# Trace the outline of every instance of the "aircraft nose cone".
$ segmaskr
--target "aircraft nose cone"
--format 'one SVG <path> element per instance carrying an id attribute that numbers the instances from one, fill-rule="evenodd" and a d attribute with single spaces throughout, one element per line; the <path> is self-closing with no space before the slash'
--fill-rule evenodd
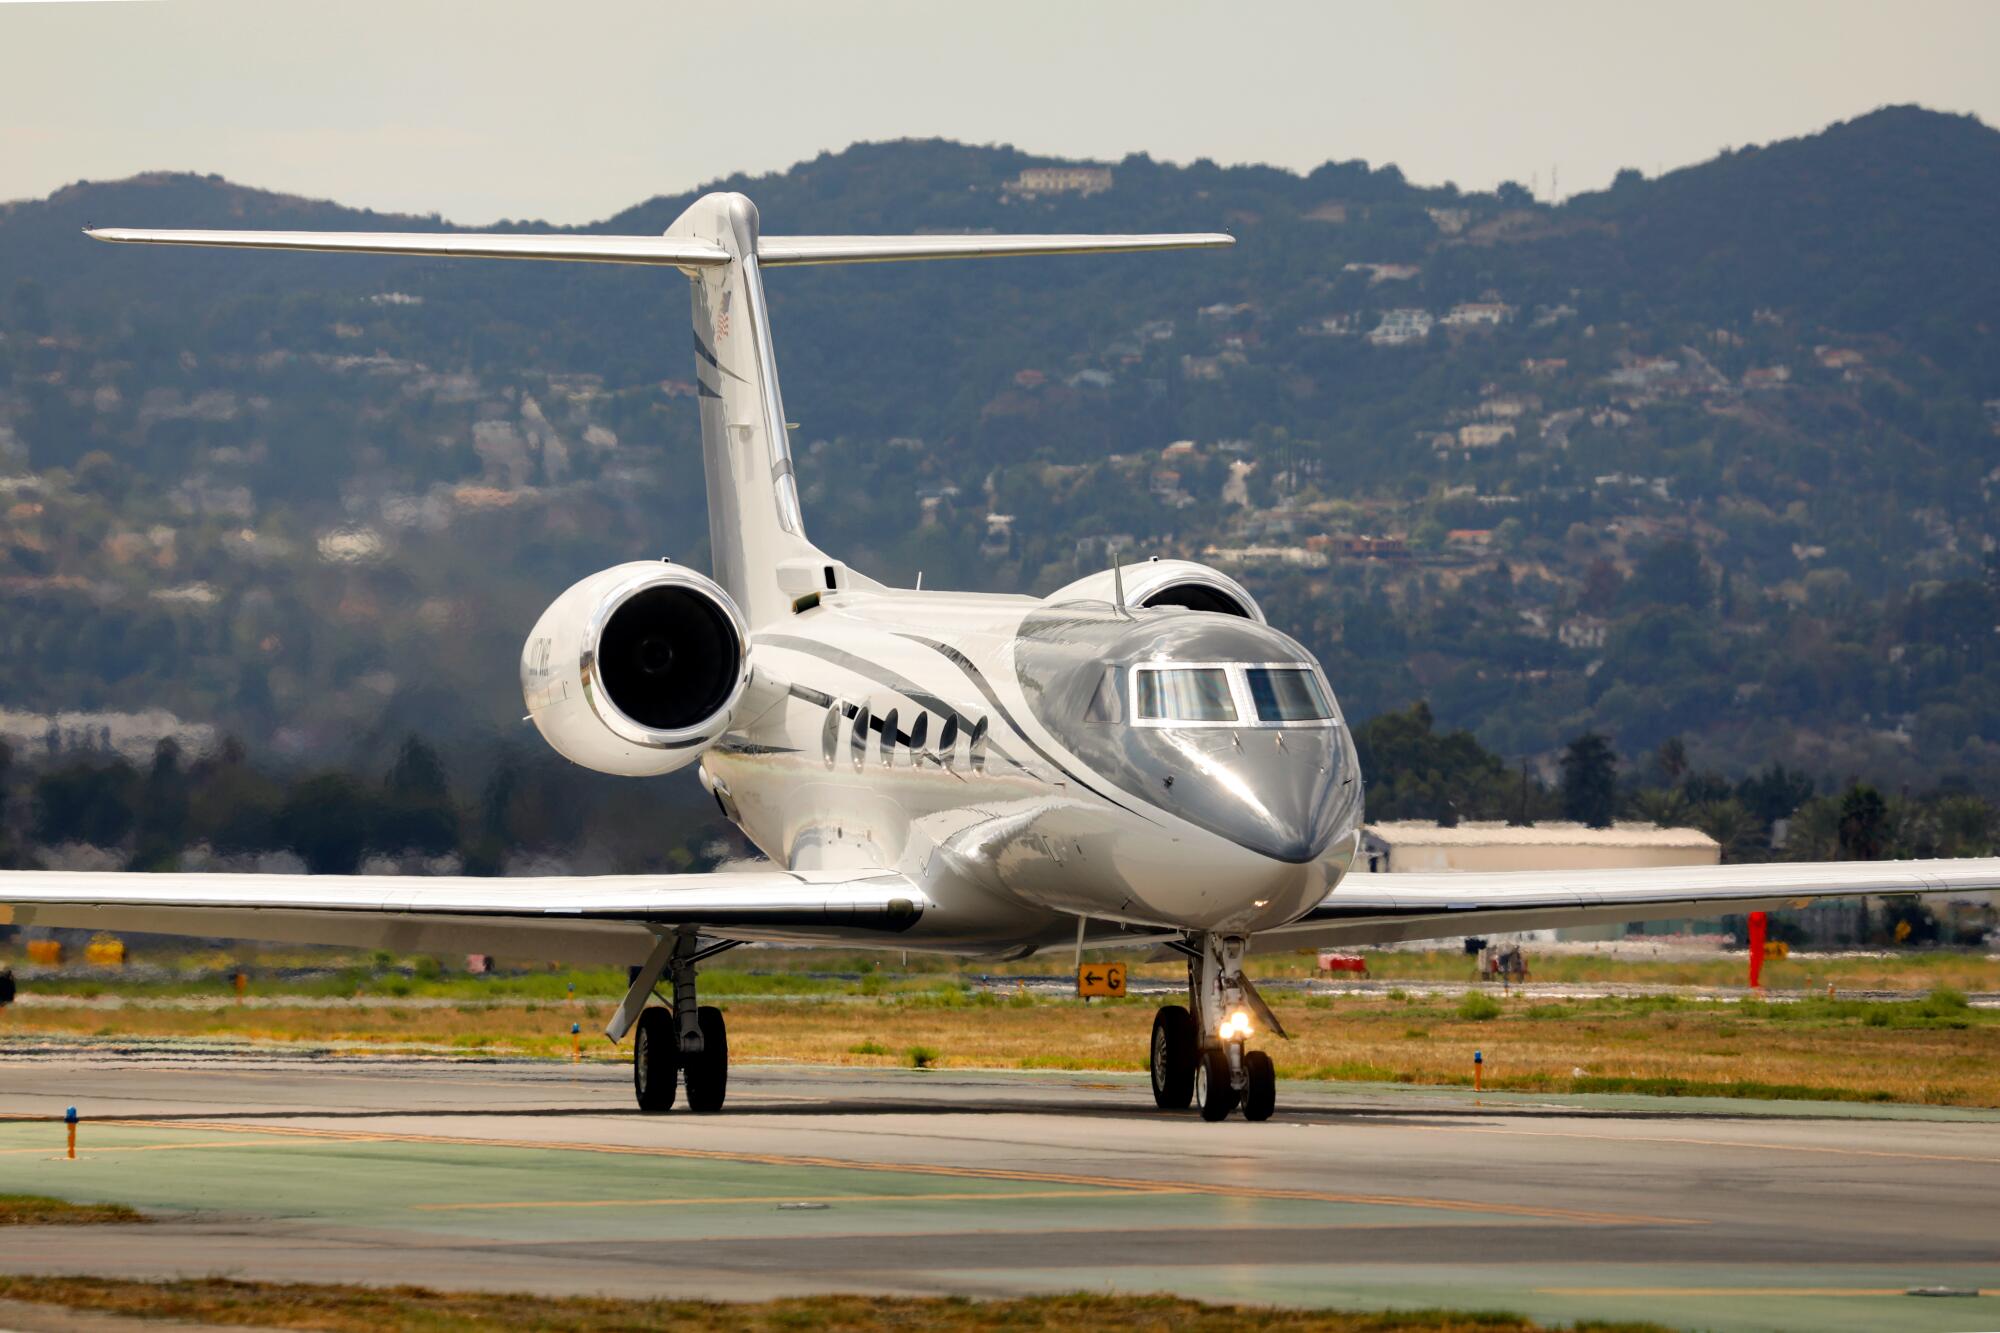
<path id="1" fill-rule="evenodd" d="M 1340 727 L 1159 733 L 1151 765 L 1162 778 L 1173 777 L 1167 807 L 1261 856 L 1289 864 L 1307 864 L 1323 854 L 1340 831 L 1351 775 Z"/>
<path id="2" fill-rule="evenodd" d="M 1274 754 L 1265 761 L 1244 765 L 1249 796 L 1241 804 L 1237 840 L 1248 848 L 1279 861 L 1294 864 L 1309 863 L 1325 852 L 1338 830 L 1338 785 L 1342 777 L 1332 731 L 1316 733 L 1287 733 L 1281 750 L 1268 733 L 1256 739 L 1269 743 Z"/>

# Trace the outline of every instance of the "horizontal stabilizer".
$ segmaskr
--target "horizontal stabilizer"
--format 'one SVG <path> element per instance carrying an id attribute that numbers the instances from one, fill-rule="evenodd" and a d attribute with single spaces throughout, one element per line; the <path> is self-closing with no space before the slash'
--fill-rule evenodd
<path id="1" fill-rule="evenodd" d="M 1227 247 L 1234 244 L 1234 237 L 1217 233 L 1094 235 L 1001 235 L 987 234 L 880 236 L 764 236 L 758 240 L 757 255 L 760 265 L 773 266 L 935 259 L 1134 252 L 1189 248 Z"/>
<path id="2" fill-rule="evenodd" d="M 319 232 L 173 230 L 92 228 L 85 233 L 97 240 L 122 243 L 469 258 L 494 258 L 636 264 L 696 268 L 726 265 L 732 256 L 713 242 L 678 237 L 541 234 Z"/>
<path id="3" fill-rule="evenodd" d="M 692 270 L 729 264 L 731 253 L 716 243 L 689 237 L 548 234 L 314 232 L 90 228 L 85 233 L 96 240 L 119 243 L 465 258 L 491 258 L 658 265 Z M 762 237 L 756 243 L 756 257 L 764 267 L 905 260 L 1131 252 L 1229 246 L 1235 241 L 1224 233 L 1143 235 L 951 235 Z"/>

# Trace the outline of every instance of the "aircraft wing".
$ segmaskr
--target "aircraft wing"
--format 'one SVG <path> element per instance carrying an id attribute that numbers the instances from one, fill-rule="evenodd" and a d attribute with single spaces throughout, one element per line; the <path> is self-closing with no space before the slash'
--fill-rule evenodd
<path id="1" fill-rule="evenodd" d="M 794 942 L 883 942 L 915 924 L 930 903 L 915 883 L 896 871 L 796 872 L 769 867 L 698 874 L 513 878 L 176 873 L 0 872 L 0 924 L 96 929 L 378 948 L 421 953 L 482 953 L 628 964 L 646 957 L 659 927 L 694 926 L 713 936 Z"/>
<path id="2" fill-rule="evenodd" d="M 2000 890 L 2000 857 L 1873 862 L 1803 862 L 1610 870 L 1351 874 L 1302 920 L 1255 936 L 1259 950 L 1374 944 L 1559 927 L 1707 916 L 1800 907 L 1817 898 Z"/>

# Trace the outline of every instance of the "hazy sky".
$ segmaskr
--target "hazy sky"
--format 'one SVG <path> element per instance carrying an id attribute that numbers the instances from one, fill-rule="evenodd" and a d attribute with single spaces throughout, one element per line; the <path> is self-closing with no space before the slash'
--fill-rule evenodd
<path id="1" fill-rule="evenodd" d="M 587 3 L 439 0 L 0 2 L 0 200 L 42 195 L 62 184 L 163 168 L 216 172 L 246 184 L 480 224 L 503 216 L 580 223 L 738 169 L 765 172 L 860 139 L 939 135 L 1057 155 L 1114 159 L 1134 150 L 1175 161 L 1265 162 L 1303 170 L 1330 158 L 1396 162 L 1412 180 L 1484 188 L 1510 178 L 1567 193 L 1604 186 L 1618 167 L 1674 168 L 1731 146 L 1792 136 L 1888 103 L 1914 101 L 2000 123 L 2000 3 L 1984 0 L 1505 3 L 1040 3 Z"/>

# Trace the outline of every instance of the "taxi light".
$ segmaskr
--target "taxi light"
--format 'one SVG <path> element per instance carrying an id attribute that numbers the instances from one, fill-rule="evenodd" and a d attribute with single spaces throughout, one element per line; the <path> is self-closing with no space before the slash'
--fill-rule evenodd
<path id="1" fill-rule="evenodd" d="M 1251 1034 L 1252 1028 L 1249 1014 L 1243 1010 L 1237 1010 L 1223 1019 L 1218 1026 L 1218 1032 L 1220 1039 L 1226 1042 L 1242 1037 L 1247 1037 Z"/>

